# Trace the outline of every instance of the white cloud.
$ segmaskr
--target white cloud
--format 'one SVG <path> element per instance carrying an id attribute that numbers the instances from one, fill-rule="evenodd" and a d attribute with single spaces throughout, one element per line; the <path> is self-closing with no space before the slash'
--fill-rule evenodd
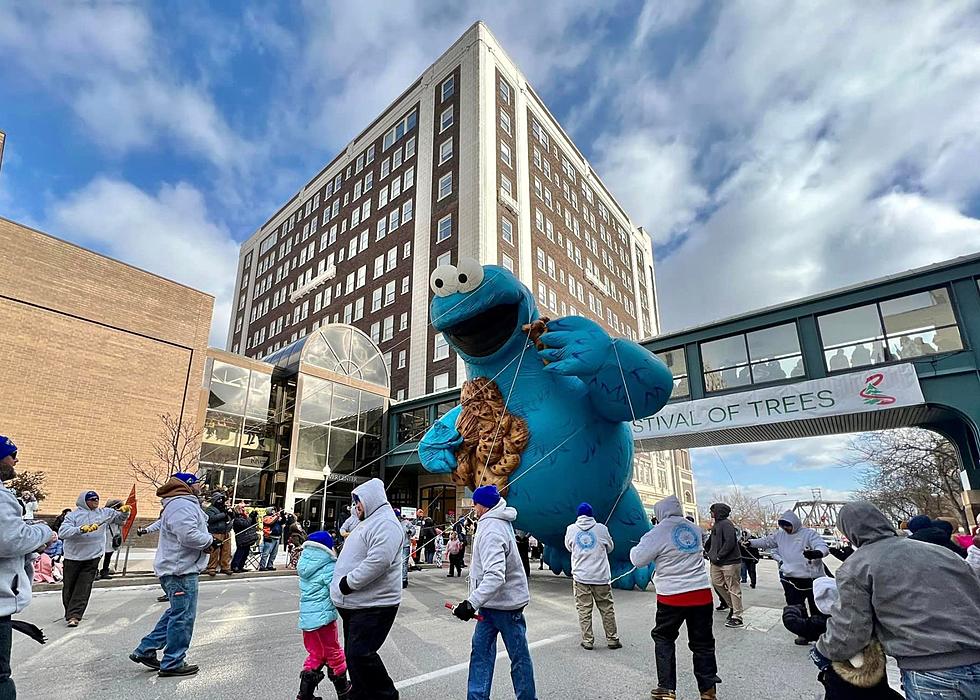
<path id="1" fill-rule="evenodd" d="M 822 5 L 724 4 L 699 55 L 676 64 L 665 78 L 647 69 L 651 48 L 616 55 L 598 72 L 605 77 L 588 103 L 607 110 L 611 102 L 618 120 L 597 140 L 598 169 L 638 222 L 654 233 L 657 243 L 673 243 L 657 264 L 665 328 L 683 327 L 972 252 L 980 248 L 979 221 L 963 213 L 980 191 L 980 171 L 974 166 L 980 149 L 980 18 L 971 2 L 900 6 L 875 2 L 845 5 L 830 12 Z"/>
<path id="2" fill-rule="evenodd" d="M 99 178 L 55 204 L 48 214 L 47 230 L 125 262 L 214 295 L 216 299 L 210 341 L 213 346 L 225 347 L 238 259 L 238 246 L 224 226 L 213 221 L 206 208 L 202 194 L 189 184 L 162 185 L 156 194 L 148 193 L 124 181 Z"/>
<path id="3" fill-rule="evenodd" d="M 136 5 L 108 4 L 49 5 L 42 3 L 0 5 L 0 59 L 9 71 L 23 71 L 70 105 L 87 137 L 117 154 L 158 147 L 163 139 L 177 151 L 195 154 L 222 169 L 239 170 L 247 165 L 256 148 L 234 132 L 205 89 L 180 79 L 163 44 L 159 42 L 146 15 Z"/>
<path id="4" fill-rule="evenodd" d="M 842 460 L 849 452 L 848 445 L 853 436 L 849 435 L 830 435 L 826 436 L 792 440 L 783 440 L 723 446 L 715 448 L 698 448 L 691 451 L 694 461 L 718 456 L 731 466 L 734 459 L 742 465 L 754 468 L 763 468 L 767 467 L 784 471 L 816 471 L 839 468 Z"/>

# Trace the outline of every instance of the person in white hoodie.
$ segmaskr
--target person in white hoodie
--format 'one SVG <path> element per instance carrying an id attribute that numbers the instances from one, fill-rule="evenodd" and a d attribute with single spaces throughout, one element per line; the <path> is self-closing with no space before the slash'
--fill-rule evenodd
<path id="1" fill-rule="evenodd" d="M 787 510 L 778 521 L 779 530 L 765 537 L 748 540 L 750 546 L 762 549 L 778 548 L 781 561 L 779 566 L 786 604 L 791 605 L 808 604 L 808 615 L 812 616 L 819 613 L 813 597 L 813 580 L 825 576 L 823 557 L 829 555 L 829 547 L 814 529 L 804 526 L 799 518 L 792 510 Z M 798 635 L 796 644 L 803 646 L 808 643 L 804 637 Z"/>
<path id="2" fill-rule="evenodd" d="M 470 591 L 467 599 L 453 607 L 453 614 L 463 622 L 479 616 L 472 640 L 466 700 L 489 700 L 495 664 L 498 633 L 502 636 L 511 664 L 511 676 L 517 700 L 536 700 L 533 667 L 527 642 L 526 622 L 523 612 L 530 599 L 527 579 L 517 545 L 513 524 L 517 517 L 516 509 L 508 507 L 494 484 L 478 487 L 473 493 L 474 509 L 478 518 L 477 531 L 473 541 L 473 551 L 470 569 Z"/>
<path id="3" fill-rule="evenodd" d="M 10 659 L 11 655 L 13 622 L 11 616 L 24 610 L 29 604 L 32 596 L 33 562 L 35 555 L 57 540 L 57 535 L 44 523 L 30 524 L 23 520 L 23 510 L 14 493 L 0 484 L 0 698 L 16 698 L 15 684 L 11 677 Z M 18 462 L 16 445 L 7 437 L 0 436 L 0 481 L 8 481 L 16 477 L 15 467 Z M 35 628 L 18 620 L 18 625 Z"/>
<path id="4" fill-rule="evenodd" d="M 209 553 L 215 543 L 208 531 L 208 520 L 199 501 L 200 483 L 196 475 L 188 473 L 177 473 L 155 492 L 163 507 L 160 517 L 159 540 L 154 561 L 154 570 L 169 600 L 169 606 L 150 633 L 144 637 L 129 658 L 133 661 L 157 670 L 160 677 L 195 675 L 199 669 L 197 665 L 187 664 L 185 658 L 191 639 L 196 618 L 199 576 L 209 560 Z M 158 660 L 156 652 L 161 649 L 165 650 L 162 660 Z"/>
<path id="5" fill-rule="evenodd" d="M 594 649 L 593 620 L 593 602 L 599 610 L 606 638 L 608 649 L 622 649 L 618 634 L 610 578 L 611 574 L 608 556 L 615 546 L 606 525 L 596 522 L 591 504 L 583 502 L 578 507 L 576 521 L 567 527 L 564 541 L 566 548 L 571 554 L 573 587 L 582 635 L 581 647 L 588 650 Z"/>
<path id="6" fill-rule="evenodd" d="M 693 655 L 693 668 L 702 700 L 716 699 L 716 685 L 722 681 L 718 678 L 713 631 L 713 603 L 711 586 L 703 555 L 703 533 L 696 525 L 684 518 L 681 504 L 674 495 L 655 503 L 654 510 L 659 523 L 644 535 L 630 553 L 631 562 L 638 567 L 655 564 L 654 582 L 657 593 L 656 623 L 653 632 L 659 686 L 651 692 L 651 700 L 673 700 L 676 696 L 676 642 L 681 624 L 686 624 L 690 648 Z"/>
<path id="7" fill-rule="evenodd" d="M 100 508 L 100 495 L 92 489 L 81 493 L 76 502 L 77 507 L 66 516 L 58 533 L 64 544 L 64 560 L 62 597 L 67 627 L 77 627 L 85 612 L 91 595 L 92 586 L 99 573 L 99 567 L 105 551 L 106 537 L 104 528 L 111 523 L 120 524 L 127 520 L 130 506 L 122 505 L 118 508 Z"/>
<path id="8" fill-rule="evenodd" d="M 354 511 L 360 522 L 349 533 L 336 562 L 331 588 L 331 598 L 343 622 L 344 649 L 353 690 L 351 700 L 398 700 L 398 693 L 378 652 L 388 635 L 396 617 L 402 594 L 402 564 L 401 559 L 404 531 L 387 499 L 382 480 L 375 478 L 353 489 Z"/>

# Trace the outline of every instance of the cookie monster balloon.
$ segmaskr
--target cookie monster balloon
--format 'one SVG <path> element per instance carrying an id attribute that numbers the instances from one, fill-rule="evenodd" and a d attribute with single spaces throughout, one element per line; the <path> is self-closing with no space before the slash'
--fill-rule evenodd
<path id="1" fill-rule="evenodd" d="M 650 567 L 630 572 L 629 551 L 651 526 L 632 483 L 633 444 L 629 421 L 655 415 L 669 400 L 673 384 L 670 370 L 650 352 L 625 339 L 612 337 L 595 322 L 577 315 L 553 320 L 540 318 L 532 293 L 507 269 L 463 259 L 458 266 L 442 265 L 433 272 L 430 282 L 435 296 L 430 304 L 432 323 L 465 362 L 468 380 L 462 388 L 463 403 L 443 416 L 424 434 L 418 451 L 426 471 L 453 474 L 454 482 L 473 487 L 495 482 L 518 512 L 517 527 L 533 534 L 546 545 L 545 561 L 553 572 L 571 574 L 570 555 L 564 547 L 564 533 L 582 500 L 592 503 L 597 521 L 607 522 L 616 547 L 610 556 L 612 575 L 618 588 L 647 587 L 651 573 Z"/>

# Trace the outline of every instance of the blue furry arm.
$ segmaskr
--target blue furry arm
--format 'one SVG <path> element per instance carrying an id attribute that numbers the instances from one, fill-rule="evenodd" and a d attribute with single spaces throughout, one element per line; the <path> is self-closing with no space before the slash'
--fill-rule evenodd
<path id="1" fill-rule="evenodd" d="M 455 429 L 456 422 L 461 412 L 462 406 L 457 406 L 445 414 L 432 425 L 422 438 L 419 444 L 419 456 L 423 466 L 430 473 L 450 473 L 456 468 L 457 464 L 455 453 L 463 441 L 463 436 Z"/>
<path id="2" fill-rule="evenodd" d="M 611 422 L 621 422 L 648 417 L 660 410 L 668 402 L 673 386 L 673 379 L 668 367 L 654 355 L 637 344 L 621 338 L 613 339 L 597 323 L 582 317 L 566 317 L 547 323 L 547 332 L 541 335 L 540 340 L 548 348 L 538 353 L 551 363 L 545 367 L 546 371 L 578 377 L 587 386 L 591 401 L 598 414 Z"/>

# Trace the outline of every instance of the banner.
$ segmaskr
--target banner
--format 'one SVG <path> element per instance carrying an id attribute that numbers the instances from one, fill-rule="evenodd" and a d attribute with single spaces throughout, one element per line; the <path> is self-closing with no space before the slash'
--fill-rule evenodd
<path id="1" fill-rule="evenodd" d="M 137 516 L 137 508 L 136 487 L 134 483 L 132 487 L 131 492 L 126 501 L 126 505 L 129 505 L 131 509 L 128 518 L 124 524 L 122 530 L 122 541 L 125 542 L 132 526 Z"/>
<path id="2" fill-rule="evenodd" d="M 743 392 L 692 401 L 685 401 L 669 404 L 658 414 L 632 423 L 634 441 L 675 435 L 714 431 L 763 424 L 784 422 L 864 412 L 922 404 L 924 400 L 914 366 L 910 364 L 901 364 L 819 379 L 769 387 L 749 388 Z"/>

